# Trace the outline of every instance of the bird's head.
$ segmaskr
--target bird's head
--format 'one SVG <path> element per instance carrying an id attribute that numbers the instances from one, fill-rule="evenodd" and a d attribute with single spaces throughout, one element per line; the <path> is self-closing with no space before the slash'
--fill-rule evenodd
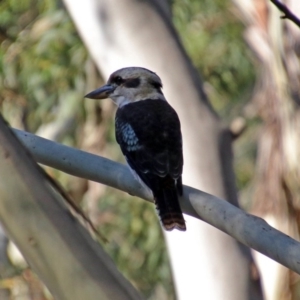
<path id="1" fill-rule="evenodd" d="M 107 84 L 91 92 L 84 97 L 94 99 L 101 99 L 110 98 L 120 107 L 121 107 L 129 103 L 147 99 L 156 99 L 165 100 L 165 99 L 161 90 L 162 88 L 162 83 L 159 77 L 153 72 L 147 69 L 139 67 L 130 67 L 116 70 L 109 78 Z"/>

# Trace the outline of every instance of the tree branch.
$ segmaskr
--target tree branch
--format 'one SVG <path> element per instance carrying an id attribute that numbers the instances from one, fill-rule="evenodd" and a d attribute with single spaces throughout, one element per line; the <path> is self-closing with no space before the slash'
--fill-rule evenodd
<path id="1" fill-rule="evenodd" d="M 277 0 L 269 0 L 284 14 L 280 17 L 283 19 L 288 19 L 290 20 L 299 27 L 300 27 L 300 19 L 293 13 L 290 10 L 286 5 Z"/>
<path id="2" fill-rule="evenodd" d="M 35 162 L 5 124 L 0 114 L 0 220 L 6 232 L 20 249 L 26 260 L 43 281 L 56 299 L 69 300 L 117 299 L 121 300 L 143 299 L 133 287 L 120 273 L 112 261 L 99 244 L 95 242 L 84 228 L 66 207 L 61 196 L 49 182 Z"/>
<path id="3" fill-rule="evenodd" d="M 227 202 L 214 196 L 184 185 L 184 195 L 180 200 L 184 213 L 188 214 L 204 221 L 210 224 L 233 237 L 242 243 L 260 252 L 296 272 L 300 274 L 300 243 L 270 226 L 262 219 L 252 215 L 248 214 Z M 135 180 L 127 167 L 121 164 L 114 162 L 102 157 L 91 154 L 41 138 L 29 133 L 14 129 L 13 130 L 21 141 L 27 148 L 38 162 L 60 170 L 73 175 L 99 182 L 124 191 L 132 195 L 135 195 L 146 200 L 151 200 L 151 196 L 147 194 L 141 185 Z"/>

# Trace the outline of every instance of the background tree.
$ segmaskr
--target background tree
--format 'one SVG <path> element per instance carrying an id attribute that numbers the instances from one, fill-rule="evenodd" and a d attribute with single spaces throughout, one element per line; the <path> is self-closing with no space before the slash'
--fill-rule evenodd
<path id="1" fill-rule="evenodd" d="M 245 37 L 260 63 L 258 80 L 253 94 L 251 104 L 253 113 L 260 119 L 261 123 L 258 134 L 256 169 L 245 196 L 255 199 L 252 206 L 252 211 L 265 219 L 274 227 L 299 240 L 299 166 L 298 162 L 299 152 L 299 83 L 300 76 L 299 53 L 300 29 L 290 21 L 281 21 L 280 16 L 284 14 L 269 1 L 263 1 L 259 3 L 254 1 L 236 1 L 241 13 L 242 19 L 246 25 Z M 287 269 L 263 256 L 256 254 L 255 256 L 259 265 L 263 280 L 266 299 L 299 299 L 299 276 Z M 287 1 L 287 5 L 293 13 L 300 15 L 300 9 L 298 1 Z"/>
<path id="2" fill-rule="evenodd" d="M 186 55 L 170 21 L 169 16 L 161 6 L 161 1 L 148 1 L 142 2 L 130 1 L 96 1 L 92 0 L 81 4 L 70 1 L 65 2 L 86 45 L 98 66 L 107 78 L 114 70 L 128 66 L 142 66 L 157 72 L 161 77 L 164 84 L 164 94 L 179 114 L 184 142 L 184 163 L 183 180 L 186 184 L 216 195 L 238 206 L 232 167 L 231 146 L 231 134 L 222 124 L 212 109 L 202 87 L 202 83 L 190 61 Z M 179 299 L 197 299 L 199 295 L 199 282 L 201 282 L 201 296 L 207 299 L 260 299 L 257 289 L 257 282 L 251 277 L 250 268 L 252 263 L 249 251 L 221 232 L 193 218 L 186 217 L 187 225 L 189 229 L 185 234 L 178 232 L 166 233 L 176 288 Z M 218 280 L 216 280 L 216 270 L 218 270 Z M 232 286 L 239 287 L 234 290 Z"/>

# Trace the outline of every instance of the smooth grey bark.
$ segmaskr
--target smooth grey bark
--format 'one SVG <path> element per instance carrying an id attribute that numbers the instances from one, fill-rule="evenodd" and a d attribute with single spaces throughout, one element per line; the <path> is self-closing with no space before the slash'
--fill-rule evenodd
<path id="1" fill-rule="evenodd" d="M 179 114 L 182 126 L 184 155 L 184 162 L 183 183 L 213 194 L 237 205 L 237 198 L 232 167 L 231 140 L 229 132 L 223 128 L 222 123 L 213 111 L 203 91 L 201 80 L 186 54 L 173 27 L 169 17 L 156 1 L 114 0 L 92 0 L 80 1 L 64 0 L 81 36 L 99 69 L 106 78 L 114 71 L 122 67 L 135 66 L 145 67 L 157 73 L 162 79 L 164 86 L 164 93 L 167 99 Z M 221 232 L 207 225 L 187 216 L 186 218 L 188 231 L 183 234 L 174 231 L 166 234 L 178 299 L 211 299 L 234 300 L 253 299 L 257 300 L 262 298 L 258 282 L 251 279 L 250 267 L 253 263 L 249 250 L 242 247 L 234 240 Z"/>
<path id="2" fill-rule="evenodd" d="M 260 252 L 300 274 L 300 243 L 270 226 L 262 219 L 253 215 L 246 213 L 235 206 L 217 197 L 184 185 L 184 195 L 180 200 L 184 213 L 208 223 L 233 237 L 242 243 Z M 23 144 L 33 156 L 36 161 L 46 165 L 76 176 L 99 182 L 124 191 L 128 193 L 149 201 L 153 200 L 147 192 L 133 176 L 128 167 L 99 156 L 53 142 L 26 132 L 14 129 L 14 132 Z M 182 259 L 186 260 L 186 256 L 183 252 Z"/>
<path id="3" fill-rule="evenodd" d="M 55 298 L 60 300 L 117 299 L 142 299 L 131 285 L 118 271 L 112 261 L 97 242 L 93 240 L 89 233 L 71 213 L 67 208 L 61 196 L 49 182 L 29 154 L 5 124 L 0 116 L 0 221 L 9 237 L 14 241 L 29 264 L 47 286 Z"/>

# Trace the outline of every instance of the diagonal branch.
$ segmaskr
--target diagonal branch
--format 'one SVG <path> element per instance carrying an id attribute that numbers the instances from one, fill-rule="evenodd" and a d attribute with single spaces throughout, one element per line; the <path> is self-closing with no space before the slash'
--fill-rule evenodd
<path id="1" fill-rule="evenodd" d="M 130 283 L 119 272 L 113 262 L 100 245 L 93 240 L 87 231 L 70 212 L 66 207 L 62 197 L 52 185 L 29 154 L 5 124 L 0 114 L 0 221 L 6 232 L 16 244 L 29 264 L 47 286 L 55 299 L 68 300 L 84 300 L 104 299 L 129 300 L 142 298 Z"/>
<path id="2" fill-rule="evenodd" d="M 290 10 L 286 5 L 277 0 L 269 0 L 284 14 L 280 17 L 283 19 L 288 19 L 290 20 L 299 27 L 300 27 L 300 19 L 293 13 Z"/>
<path id="3" fill-rule="evenodd" d="M 242 243 L 260 252 L 296 272 L 300 274 L 300 243 L 270 226 L 262 219 L 252 215 L 248 214 L 227 202 L 214 196 L 187 186 L 184 186 L 184 196 L 180 199 L 183 210 L 185 213 L 202 220 L 230 235 Z M 17 136 L 27 148 L 38 162 L 52 167 L 73 175 L 99 182 L 124 191 L 132 195 L 135 195 L 146 200 L 151 200 L 141 185 L 135 180 L 127 167 L 121 164 L 114 162 L 102 157 L 91 154 L 44 139 L 29 133 L 14 129 Z"/>

